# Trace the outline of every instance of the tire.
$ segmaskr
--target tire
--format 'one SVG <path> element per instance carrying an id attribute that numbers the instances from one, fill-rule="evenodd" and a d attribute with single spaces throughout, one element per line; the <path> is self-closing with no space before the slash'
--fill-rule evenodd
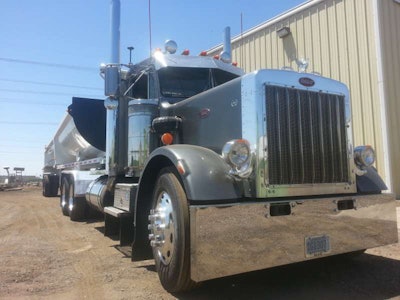
<path id="1" fill-rule="evenodd" d="M 69 214 L 68 204 L 69 194 L 69 190 L 70 190 L 69 186 L 69 182 L 67 177 L 64 177 L 62 180 L 61 184 L 60 199 L 60 205 L 62 213 L 64 216 L 68 216 Z"/>
<path id="2" fill-rule="evenodd" d="M 51 185 L 49 181 L 49 179 L 47 176 L 43 178 L 42 185 L 42 193 L 44 197 L 51 197 Z"/>
<path id="3" fill-rule="evenodd" d="M 84 198 L 78 198 L 74 196 L 74 183 L 72 179 L 69 183 L 69 191 L 68 195 L 69 195 L 68 201 L 68 205 L 70 220 L 73 221 L 79 221 L 84 219 L 86 214 L 86 203 Z"/>
<path id="4" fill-rule="evenodd" d="M 198 285 L 190 279 L 190 239 L 189 216 L 189 210 L 186 195 L 181 184 L 174 173 L 167 169 L 160 173 L 156 185 L 153 195 L 152 209 L 149 217 L 150 223 L 149 228 L 151 232 L 150 236 L 151 244 L 157 272 L 162 286 L 169 292 L 180 292 L 187 291 Z"/>
<path id="5" fill-rule="evenodd" d="M 58 176 L 46 175 L 44 175 L 42 183 L 42 192 L 43 196 L 48 197 L 54 197 L 58 195 Z"/>

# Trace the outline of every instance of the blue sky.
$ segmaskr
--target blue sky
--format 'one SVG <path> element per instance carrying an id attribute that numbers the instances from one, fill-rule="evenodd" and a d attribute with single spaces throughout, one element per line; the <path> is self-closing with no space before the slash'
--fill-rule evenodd
<path id="1" fill-rule="evenodd" d="M 71 102 L 72 96 L 89 97 L 103 99 L 103 81 L 98 74 L 99 63 L 108 62 L 110 54 L 109 31 L 110 0 L 1 0 L 0 8 L 0 174 L 5 175 L 5 166 L 26 168 L 25 175 L 40 175 L 43 164 L 43 154 L 44 146 L 49 143 L 64 116 L 67 107 Z M 213 1 L 171 0 L 167 1 L 151 0 L 152 38 L 152 48 L 162 47 L 165 39 L 174 39 L 178 44 L 178 50 L 188 49 L 195 55 L 222 42 L 224 27 L 230 26 L 232 36 L 240 35 L 241 13 L 243 17 L 243 31 L 247 30 L 269 19 L 306 1 L 302 0 L 223 0 Z M 133 54 L 133 62 L 137 62 L 148 57 L 150 50 L 149 43 L 148 0 L 121 0 L 121 62 L 127 63 L 129 59 L 128 45 L 135 47 Z"/>

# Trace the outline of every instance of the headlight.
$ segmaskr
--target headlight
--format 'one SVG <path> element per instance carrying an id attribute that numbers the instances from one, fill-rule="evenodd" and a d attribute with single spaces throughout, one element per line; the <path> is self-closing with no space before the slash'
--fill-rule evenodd
<path id="1" fill-rule="evenodd" d="M 357 166 L 361 168 L 368 167 L 372 165 L 375 161 L 375 153 L 372 147 L 370 146 L 359 146 L 354 149 L 354 159 Z"/>
<path id="2" fill-rule="evenodd" d="M 222 156 L 225 161 L 232 167 L 231 174 L 236 175 L 240 177 L 248 177 L 252 171 L 251 164 L 251 157 L 250 146 L 248 141 L 243 139 L 237 140 L 231 140 L 225 144 L 222 150 Z"/>

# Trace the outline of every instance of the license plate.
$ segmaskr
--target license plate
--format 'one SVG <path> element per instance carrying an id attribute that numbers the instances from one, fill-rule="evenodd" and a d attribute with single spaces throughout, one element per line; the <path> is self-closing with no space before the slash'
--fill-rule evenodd
<path id="1" fill-rule="evenodd" d="M 305 240 L 305 251 L 306 257 L 316 257 L 330 252 L 330 243 L 329 236 L 325 235 L 320 235 L 322 236 L 316 236 L 306 237 Z"/>

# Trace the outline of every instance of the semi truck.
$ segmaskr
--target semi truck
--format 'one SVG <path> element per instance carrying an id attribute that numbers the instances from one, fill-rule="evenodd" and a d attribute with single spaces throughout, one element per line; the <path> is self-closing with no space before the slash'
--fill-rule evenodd
<path id="1" fill-rule="evenodd" d="M 176 43 L 168 40 L 164 51 L 156 50 L 150 58 L 136 64 L 121 64 L 119 60 L 119 33 L 120 1 L 112 0 L 111 5 L 111 63 L 100 67 L 105 81 L 105 101 L 74 98 L 66 118 L 45 152 L 44 194 L 50 196 L 60 193 L 61 212 L 74 220 L 84 219 L 91 208 L 104 213 L 105 235 L 119 235 L 120 244 L 131 247 L 133 261 L 153 258 L 161 283 L 166 290 L 173 292 L 189 290 L 205 280 L 334 255 L 358 252 L 370 248 L 397 242 L 396 205 L 394 195 L 383 192 L 388 189 L 374 167 L 375 153 L 370 145 L 353 146 L 350 97 L 348 88 L 340 82 L 314 74 L 284 70 L 263 69 L 246 74 L 231 62 L 229 29 L 225 34 L 224 51 L 217 57 L 209 57 L 204 53 L 191 57 L 186 50 L 178 56 Z"/>

